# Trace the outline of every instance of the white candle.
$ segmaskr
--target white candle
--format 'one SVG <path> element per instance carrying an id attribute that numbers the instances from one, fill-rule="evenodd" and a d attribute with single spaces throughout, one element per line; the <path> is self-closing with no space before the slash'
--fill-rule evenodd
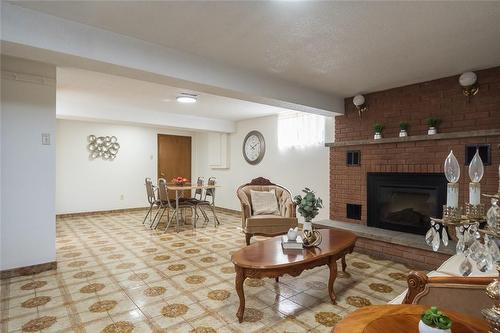
<path id="1" fill-rule="evenodd" d="M 480 204 L 480 183 L 471 182 L 469 185 L 469 204 L 474 206 Z"/>
<path id="2" fill-rule="evenodd" d="M 455 208 L 459 208 L 458 207 L 459 188 L 458 183 L 448 183 L 447 190 L 447 207 Z"/>

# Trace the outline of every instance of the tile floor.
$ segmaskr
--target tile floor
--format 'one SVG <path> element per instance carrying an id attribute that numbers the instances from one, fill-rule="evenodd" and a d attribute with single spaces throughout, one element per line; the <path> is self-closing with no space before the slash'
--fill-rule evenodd
<path id="1" fill-rule="evenodd" d="M 370 304 L 383 304 L 405 290 L 405 275 L 409 269 L 403 265 L 355 253 L 347 257 L 347 274 L 340 273 L 334 286 L 339 304 L 332 305 L 327 294 L 328 267 L 324 266 L 305 272 L 297 278 L 285 276 L 277 283 L 272 279 L 246 281 L 245 289 L 247 305 L 244 322 L 239 324 L 235 315 L 239 301 L 234 289 L 234 270 L 230 260 L 231 254 L 244 245 L 244 237 L 238 228 L 240 222 L 238 216 L 226 213 L 218 213 L 222 225 L 216 228 L 211 223 L 194 231 L 187 225 L 177 234 L 173 227 L 166 233 L 150 230 L 142 225 L 143 212 L 113 213 L 88 216 L 61 218 L 57 220 L 57 270 L 1 281 L 1 332 L 98 332 L 109 333 L 156 332 L 329 332 L 342 317 L 360 307 Z"/>

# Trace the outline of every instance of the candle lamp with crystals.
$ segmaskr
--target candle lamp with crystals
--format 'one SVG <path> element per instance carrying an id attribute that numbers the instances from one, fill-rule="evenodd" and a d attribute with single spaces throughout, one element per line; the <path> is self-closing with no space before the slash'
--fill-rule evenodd
<path id="1" fill-rule="evenodd" d="M 458 161 L 451 150 L 445 161 L 444 166 L 444 172 L 446 177 L 448 181 L 447 190 L 447 199 L 446 206 L 443 207 L 443 218 L 448 219 L 459 219 L 461 215 L 461 209 L 458 204 L 459 198 L 459 186 L 458 182 L 460 178 L 460 167 Z"/>
<path id="2" fill-rule="evenodd" d="M 469 176 L 471 181 L 469 184 L 469 201 L 466 205 L 466 216 L 470 219 L 480 220 L 484 218 L 484 205 L 481 204 L 480 199 L 481 197 L 480 182 L 484 174 L 484 166 L 479 154 L 479 150 L 476 148 L 476 152 L 469 166 Z"/>
<path id="3" fill-rule="evenodd" d="M 448 194 L 447 203 L 443 215 L 443 219 L 431 218 L 431 227 L 426 236 L 426 242 L 431 245 L 434 251 L 438 250 L 442 239 L 444 245 L 447 246 L 448 238 L 446 227 L 455 227 L 457 240 L 456 252 L 465 256 L 459 267 L 459 272 L 465 277 L 472 273 L 474 263 L 480 272 L 487 272 L 492 270 L 495 262 L 498 273 L 498 277 L 486 287 L 486 293 L 493 301 L 494 305 L 490 308 L 481 310 L 483 315 L 490 325 L 490 333 L 500 333 L 500 252 L 497 241 L 500 237 L 500 208 L 498 204 L 500 199 L 500 165 L 499 170 L 499 182 L 498 193 L 492 195 L 484 194 L 482 195 L 491 199 L 491 206 L 484 215 L 484 207 L 480 202 L 480 182 L 484 173 L 484 167 L 477 151 L 469 167 L 469 174 L 471 181 L 469 185 L 469 201 L 466 205 L 466 215 L 462 216 L 458 207 L 458 184 L 456 189 L 449 186 L 458 182 L 459 174 L 458 164 L 451 151 L 445 162 L 445 173 L 448 180 Z M 486 221 L 486 228 L 480 230 L 480 223 Z M 457 202 L 457 211 L 452 210 L 454 203 Z M 441 237 L 438 236 L 441 229 Z"/>

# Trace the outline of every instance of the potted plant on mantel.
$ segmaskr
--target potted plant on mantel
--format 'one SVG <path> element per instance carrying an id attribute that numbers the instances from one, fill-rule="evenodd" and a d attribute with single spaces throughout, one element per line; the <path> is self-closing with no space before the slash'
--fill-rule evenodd
<path id="1" fill-rule="evenodd" d="M 383 124 L 375 123 L 373 127 L 374 129 L 375 134 L 374 135 L 374 139 L 381 139 L 382 137 L 382 131 L 384 128 Z"/>
<path id="2" fill-rule="evenodd" d="M 441 312 L 438 308 L 433 306 L 427 310 L 421 315 L 421 319 L 419 322 L 419 333 L 451 333 L 451 327 L 452 323 L 451 319 Z"/>
<path id="3" fill-rule="evenodd" d="M 428 135 L 432 135 L 437 134 L 437 128 L 441 122 L 441 120 L 437 118 L 431 117 L 427 119 L 426 122 L 429 128 L 428 129 Z"/>
<path id="4" fill-rule="evenodd" d="M 407 129 L 408 131 L 409 125 L 407 122 L 400 122 L 399 126 L 400 128 L 399 137 L 404 137 L 408 136 Z"/>

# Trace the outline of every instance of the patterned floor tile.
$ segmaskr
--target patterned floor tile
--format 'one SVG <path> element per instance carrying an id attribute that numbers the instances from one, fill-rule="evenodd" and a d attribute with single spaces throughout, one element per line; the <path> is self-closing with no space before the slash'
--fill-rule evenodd
<path id="1" fill-rule="evenodd" d="M 299 277 L 282 276 L 277 284 L 273 279 L 254 280 L 250 279 L 245 282 L 246 308 L 244 322 L 240 324 L 235 315 L 239 302 L 234 287 L 234 267 L 230 260 L 232 254 L 246 244 L 239 228 L 239 216 L 223 212 L 218 213 L 222 225 L 214 227 L 212 221 L 206 226 L 193 230 L 191 225 L 182 226 L 178 234 L 172 227 L 164 234 L 163 229 L 151 230 L 142 224 L 144 211 L 125 213 L 108 213 L 62 218 L 58 218 L 56 239 L 58 270 L 33 275 L 2 280 L 1 306 L 2 310 L 0 331 L 5 332 L 81 332 L 124 333 L 161 331 L 198 333 L 231 332 L 329 332 L 340 318 L 362 306 L 385 303 L 406 288 L 406 275 L 409 269 L 403 265 L 355 253 L 347 257 L 347 274 L 339 274 L 334 286 L 337 296 L 337 305 L 332 305 L 327 292 L 328 268 L 324 266 L 303 272 Z M 266 238 L 254 237 L 252 243 Z"/>

